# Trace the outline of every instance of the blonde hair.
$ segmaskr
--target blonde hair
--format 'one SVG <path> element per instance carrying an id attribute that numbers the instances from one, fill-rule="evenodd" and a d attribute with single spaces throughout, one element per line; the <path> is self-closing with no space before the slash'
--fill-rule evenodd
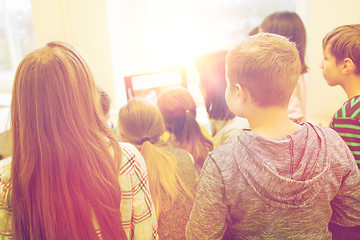
<path id="1" fill-rule="evenodd" d="M 159 96 L 157 103 L 164 118 L 166 129 L 176 137 L 173 142 L 175 146 L 186 150 L 193 155 L 197 172 L 200 173 L 201 169 L 208 154 L 213 148 L 213 143 L 202 134 L 200 127 L 196 119 L 196 105 L 194 100 L 188 90 L 182 87 L 173 87 L 164 90 Z"/>
<path id="2" fill-rule="evenodd" d="M 295 44 L 284 37 L 278 35 L 266 33 L 259 33 L 244 40 L 236 47 L 229 51 L 226 59 L 227 71 L 227 76 L 230 82 L 230 89 L 233 89 L 237 83 L 249 90 L 252 98 L 257 105 L 262 107 L 271 106 L 287 106 L 291 95 L 297 83 L 301 69 L 301 64 L 298 51 Z"/>
<path id="3" fill-rule="evenodd" d="M 121 108 L 119 112 L 119 132 L 127 141 L 135 145 L 144 157 L 148 172 L 150 189 L 157 216 L 164 211 L 164 201 L 172 203 L 178 199 L 186 199 L 183 197 L 188 197 L 193 198 L 192 194 L 180 178 L 177 171 L 177 160 L 175 156 L 171 151 L 168 144 L 163 143 L 160 137 L 165 133 L 165 127 L 160 110 L 154 105 L 144 99 L 134 98 L 128 101 L 127 105 Z"/>
<path id="4" fill-rule="evenodd" d="M 121 214 L 119 210 L 121 195 L 118 177 L 121 158 L 121 150 L 115 138 L 102 119 L 98 94 L 93 77 L 86 63 L 78 53 L 69 45 L 59 42 L 50 42 L 46 46 L 31 53 L 24 58 L 19 65 L 15 76 L 12 95 L 11 112 L 13 143 L 11 181 L 12 189 L 9 205 L 13 214 L 13 222 L 14 239 L 97 239 L 99 234 L 94 225 L 98 225 L 102 239 L 122 239 L 126 236 L 121 224 Z"/>
<path id="5" fill-rule="evenodd" d="M 340 26 L 330 31 L 326 35 L 323 39 L 322 46 L 324 50 L 328 47 L 331 54 L 336 58 L 336 62 L 338 63 L 348 57 L 353 61 L 356 67 L 356 73 L 360 73 L 360 40 L 359 42 L 360 36 L 360 24 L 355 24 L 351 25 L 346 25 Z"/>

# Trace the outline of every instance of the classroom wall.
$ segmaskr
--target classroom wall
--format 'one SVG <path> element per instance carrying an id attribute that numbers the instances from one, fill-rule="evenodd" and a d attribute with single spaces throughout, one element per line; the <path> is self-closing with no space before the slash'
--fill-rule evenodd
<path id="1" fill-rule="evenodd" d="M 356 0 L 345 0 L 341 1 L 335 0 L 308 0 L 308 10 L 306 22 L 308 46 L 307 47 L 307 59 L 310 69 L 307 78 L 307 94 L 308 98 L 307 105 L 307 112 L 309 120 L 315 123 L 325 125 L 327 126 L 336 110 L 340 108 L 347 99 L 346 95 L 341 87 L 329 87 L 326 83 L 323 77 L 319 66 L 323 58 L 322 51 L 322 40 L 326 33 L 337 26 L 348 24 L 360 23 L 360 16 L 358 12 L 360 5 L 360 1 Z"/>
<path id="2" fill-rule="evenodd" d="M 47 42 L 59 40 L 64 41 L 74 46 L 82 54 L 89 64 L 95 76 L 96 82 L 109 94 L 112 99 L 115 99 L 115 92 L 113 70 L 111 54 L 106 1 L 88 0 L 31 0 L 32 4 L 34 27 L 35 34 L 38 47 L 45 45 Z"/>
<path id="3" fill-rule="evenodd" d="M 88 61 L 94 71 L 97 83 L 103 87 L 109 94 L 114 101 L 113 108 L 117 108 L 125 102 L 125 94 L 122 82 L 122 67 L 126 67 L 126 72 L 132 71 L 129 62 L 129 58 L 137 58 L 141 61 L 138 55 L 145 52 L 139 49 L 124 46 L 131 44 L 126 39 L 129 35 L 138 34 L 142 32 L 144 36 L 140 35 L 135 39 L 143 40 L 147 37 L 145 30 L 141 31 L 136 26 L 137 16 L 145 16 L 141 12 L 145 9 L 137 5 L 140 1 L 112 0 L 103 1 L 89 0 L 31 0 L 33 9 L 34 25 L 37 43 L 41 46 L 50 40 L 61 40 L 66 41 L 78 48 Z M 321 42 L 324 35 L 334 27 L 345 24 L 360 23 L 360 16 L 358 12 L 360 1 L 356 0 L 298 0 L 298 13 L 303 19 L 307 29 L 307 62 L 310 68 L 307 77 L 307 115 L 309 120 L 317 124 L 328 125 L 334 112 L 339 108 L 346 99 L 346 96 L 340 87 L 328 87 L 322 75 L 319 66 L 322 59 L 322 51 Z M 116 21 L 110 22 L 107 7 L 120 9 L 115 17 Z M 121 56 L 111 54 L 121 51 Z"/>

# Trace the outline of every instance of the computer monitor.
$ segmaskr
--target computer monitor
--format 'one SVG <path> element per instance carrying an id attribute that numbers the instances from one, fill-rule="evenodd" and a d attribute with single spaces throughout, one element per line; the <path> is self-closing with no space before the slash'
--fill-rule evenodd
<path id="1" fill-rule="evenodd" d="M 126 76 L 124 78 L 127 97 L 128 100 L 134 97 L 140 97 L 149 98 L 155 101 L 160 92 L 164 89 L 169 87 L 180 86 L 187 88 L 187 77 L 185 69 L 177 69 L 173 70 L 170 70 L 158 72 L 149 73 L 141 74 Z"/>

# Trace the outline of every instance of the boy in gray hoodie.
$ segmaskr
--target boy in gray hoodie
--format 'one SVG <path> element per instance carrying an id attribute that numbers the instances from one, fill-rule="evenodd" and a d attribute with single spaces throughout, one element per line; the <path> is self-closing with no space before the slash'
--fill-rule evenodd
<path id="1" fill-rule="evenodd" d="M 228 53 L 226 61 L 227 73 L 226 101 L 234 115 L 248 119 L 252 131 L 244 131 L 232 141 L 217 148 L 209 154 L 202 169 L 192 210 L 187 226 L 186 233 L 187 239 L 331 239 L 332 235 L 328 228 L 329 222 L 348 227 L 360 225 L 360 175 L 353 156 L 349 149 L 336 132 L 329 128 L 315 126 L 309 123 L 296 124 L 287 118 L 287 105 L 299 77 L 301 64 L 295 44 L 278 35 L 261 33 L 246 39 Z"/>

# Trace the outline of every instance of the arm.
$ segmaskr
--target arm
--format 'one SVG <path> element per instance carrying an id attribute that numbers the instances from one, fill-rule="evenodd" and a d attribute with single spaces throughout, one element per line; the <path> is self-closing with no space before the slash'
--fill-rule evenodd
<path id="1" fill-rule="evenodd" d="M 330 127 L 336 131 L 341 137 L 345 142 L 352 152 L 354 156 L 358 167 L 360 171 L 360 123 L 358 120 L 351 118 L 342 117 L 338 117 L 338 113 L 337 115 L 336 113 L 330 124 Z"/>
<path id="2" fill-rule="evenodd" d="M 13 233 L 12 230 L 12 216 L 11 212 L 8 207 L 8 197 L 10 193 L 9 181 L 11 161 L 11 158 L 8 158 L 1 160 L 0 165 L 0 239 L 12 239 L 11 237 Z"/>
<path id="3" fill-rule="evenodd" d="M 345 162 L 344 167 L 347 174 L 343 178 L 340 188 L 335 198 L 331 201 L 331 205 L 333 210 L 333 214 L 330 222 L 343 226 L 347 226 L 349 227 L 353 226 L 360 225 L 360 173 L 356 165 L 354 158 L 352 154 L 343 141 L 341 141 L 341 147 L 340 151 L 345 152 L 343 156 L 346 156 L 341 161 Z"/>
<path id="4" fill-rule="evenodd" d="M 228 209 L 225 200 L 225 189 L 221 173 L 210 155 L 209 155 L 206 160 L 202 169 L 192 210 L 186 228 L 186 238 L 190 240 L 193 239 L 222 239 L 226 229 L 227 225 L 226 219 L 228 214 Z"/>
<path id="5" fill-rule="evenodd" d="M 145 162 L 140 153 L 132 146 L 126 146 L 127 150 L 123 148 L 124 163 L 121 169 L 126 171 L 121 173 L 119 177 L 122 197 L 120 209 L 122 216 L 124 229 L 129 239 L 150 240 L 158 239 L 157 228 L 157 220 L 148 185 L 148 179 Z"/>

